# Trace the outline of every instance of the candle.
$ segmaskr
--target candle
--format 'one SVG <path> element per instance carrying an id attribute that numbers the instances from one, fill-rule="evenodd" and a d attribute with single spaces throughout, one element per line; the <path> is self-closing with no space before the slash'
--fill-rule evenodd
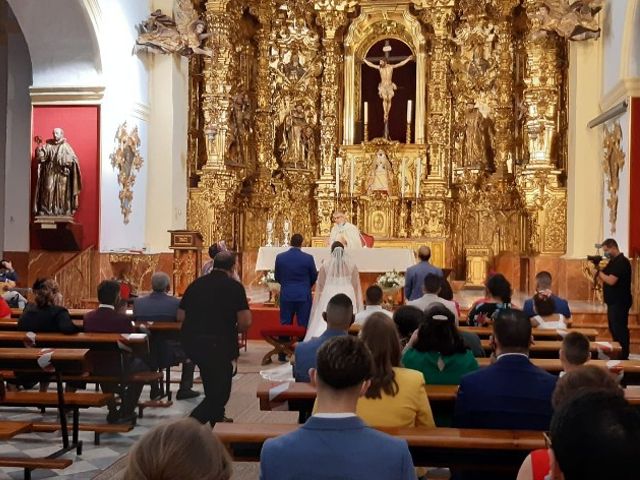
<path id="1" fill-rule="evenodd" d="M 404 198 L 406 190 L 406 175 L 405 171 L 406 165 L 406 158 L 402 158 L 401 173 L 401 197 Z"/>
<path id="2" fill-rule="evenodd" d="M 416 198 L 419 198 L 420 194 L 421 173 L 421 158 L 418 158 L 416 162 L 416 184 L 415 188 Z"/>
<path id="3" fill-rule="evenodd" d="M 335 172 L 336 184 L 335 188 L 336 192 L 336 197 L 338 197 L 340 192 L 340 177 L 341 161 L 341 157 L 336 157 L 336 170 Z"/>
<path id="4" fill-rule="evenodd" d="M 364 116 L 363 114 L 364 123 L 367 124 L 368 122 L 368 102 L 364 102 Z"/>
<path id="5" fill-rule="evenodd" d="M 411 124 L 412 122 L 412 100 L 409 100 L 407 106 L 407 124 Z"/>
<path id="6" fill-rule="evenodd" d="M 355 179 L 355 162 L 353 157 L 351 157 L 350 170 L 350 195 L 352 198 L 354 193 Z"/>

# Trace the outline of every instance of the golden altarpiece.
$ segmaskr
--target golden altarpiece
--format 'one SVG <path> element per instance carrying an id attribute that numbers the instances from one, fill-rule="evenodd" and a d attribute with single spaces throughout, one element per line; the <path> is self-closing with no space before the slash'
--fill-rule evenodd
<path id="1" fill-rule="evenodd" d="M 266 221 L 273 219 L 278 232 L 286 218 L 295 230 L 318 242 L 328 237 L 332 214 L 337 208 L 345 211 L 362 231 L 374 236 L 378 245 L 412 246 L 425 243 L 433 246 L 435 263 L 453 269 L 458 277 L 477 283 L 484 279 L 487 262 L 500 253 L 561 255 L 565 252 L 566 236 L 567 41 L 554 34 L 534 36 L 539 0 L 209 0 L 197 2 L 210 28 L 213 56 L 190 58 L 189 198 L 188 228 L 201 232 L 206 245 L 224 238 L 246 253 L 264 246 Z M 410 50 L 414 69 L 406 139 L 368 138 L 363 102 L 365 86 L 362 65 L 372 46 L 387 41 L 399 42 Z"/>

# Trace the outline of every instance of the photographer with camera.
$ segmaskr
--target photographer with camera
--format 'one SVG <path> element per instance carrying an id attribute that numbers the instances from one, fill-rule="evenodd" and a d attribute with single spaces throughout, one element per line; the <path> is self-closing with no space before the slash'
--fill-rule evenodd
<path id="1" fill-rule="evenodd" d="M 598 270 L 596 277 L 603 282 L 604 301 L 607 305 L 608 326 L 614 341 L 620 342 L 622 349 L 621 359 L 628 359 L 630 338 L 629 339 L 628 319 L 629 311 L 632 305 L 631 281 L 632 277 L 632 270 L 630 261 L 620 252 L 617 242 L 612 239 L 607 239 L 601 245 L 605 257 L 609 260 L 607 265 L 602 271 Z"/>

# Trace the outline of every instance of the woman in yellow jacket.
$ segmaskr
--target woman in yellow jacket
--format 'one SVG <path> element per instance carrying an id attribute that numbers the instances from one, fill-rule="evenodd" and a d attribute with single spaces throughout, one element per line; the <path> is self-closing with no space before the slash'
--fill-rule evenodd
<path id="1" fill-rule="evenodd" d="M 360 336 L 372 353 L 374 363 L 371 384 L 364 397 L 359 398 L 356 414 L 372 427 L 435 427 L 434 419 L 426 392 L 424 377 L 420 372 L 400 367 L 401 353 L 400 340 L 393 321 L 385 314 L 373 313 L 367 320 L 361 331 Z"/>

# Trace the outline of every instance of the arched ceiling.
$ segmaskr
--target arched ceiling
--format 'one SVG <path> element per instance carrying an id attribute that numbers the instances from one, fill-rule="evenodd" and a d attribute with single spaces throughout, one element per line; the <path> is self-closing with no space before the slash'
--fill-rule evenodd
<path id="1" fill-rule="evenodd" d="M 39 0 L 7 0 L 19 23 L 28 46 L 31 58 L 33 75 L 33 86 L 39 87 L 54 86 L 99 85 L 102 71 L 99 46 L 95 31 L 82 0 L 57 0 L 53 2 L 43 2 Z"/>

